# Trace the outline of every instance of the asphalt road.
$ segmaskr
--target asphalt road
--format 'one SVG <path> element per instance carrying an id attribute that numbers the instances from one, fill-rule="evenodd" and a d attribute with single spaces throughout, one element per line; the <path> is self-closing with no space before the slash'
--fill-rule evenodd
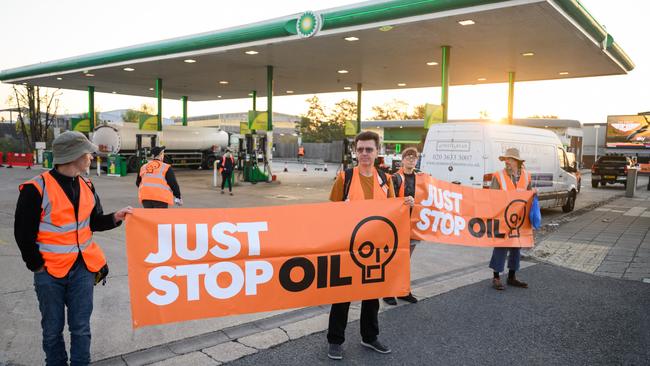
<path id="1" fill-rule="evenodd" d="M 650 365 L 650 284 L 599 277 L 544 264 L 539 264 L 521 271 L 520 277 L 532 284 L 530 289 L 509 288 L 505 291 L 497 292 L 485 281 L 380 314 L 380 339 L 392 348 L 393 354 L 381 355 L 360 346 L 359 321 L 348 325 L 343 361 L 332 361 L 327 358 L 327 342 L 323 331 L 235 361 L 228 365 L 505 365 Z"/>

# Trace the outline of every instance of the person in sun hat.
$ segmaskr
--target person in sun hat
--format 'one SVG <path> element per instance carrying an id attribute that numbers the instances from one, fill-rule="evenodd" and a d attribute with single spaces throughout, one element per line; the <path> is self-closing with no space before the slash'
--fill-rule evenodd
<path id="1" fill-rule="evenodd" d="M 503 161 L 505 165 L 504 169 L 493 173 L 493 178 L 491 184 L 491 189 L 514 190 L 532 190 L 531 176 L 524 167 L 525 160 L 520 157 L 520 151 L 516 148 L 508 148 L 503 155 L 499 156 L 499 160 Z M 506 255 L 508 255 L 508 267 L 509 271 L 508 275 L 507 284 L 514 287 L 527 288 L 528 284 L 517 279 L 516 274 L 520 266 L 520 248 L 506 248 L 494 247 L 489 266 L 493 271 L 493 287 L 498 290 L 504 290 L 505 288 L 500 279 L 500 272 L 503 272 L 505 267 Z"/>

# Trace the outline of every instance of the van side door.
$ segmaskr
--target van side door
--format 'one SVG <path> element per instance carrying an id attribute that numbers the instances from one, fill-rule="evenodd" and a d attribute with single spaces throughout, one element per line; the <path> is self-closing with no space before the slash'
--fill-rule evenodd
<path id="1" fill-rule="evenodd" d="M 557 200 L 556 205 L 560 206 L 564 205 L 569 189 L 570 175 L 569 171 L 570 169 L 567 157 L 564 148 L 558 145 L 557 150 L 558 167 L 556 185 L 555 190 L 557 193 Z"/>

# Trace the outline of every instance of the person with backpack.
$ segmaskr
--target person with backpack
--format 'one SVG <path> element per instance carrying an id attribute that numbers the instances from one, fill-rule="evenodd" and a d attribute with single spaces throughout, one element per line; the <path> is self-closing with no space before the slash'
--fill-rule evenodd
<path id="1" fill-rule="evenodd" d="M 375 159 L 377 158 L 379 146 L 379 137 L 375 132 L 367 131 L 357 135 L 354 141 L 355 150 L 357 154 L 358 166 L 339 173 L 331 190 L 330 201 L 366 200 L 364 199 L 380 200 L 395 197 L 392 182 L 383 172 L 377 170 L 374 166 Z M 361 307 L 360 329 L 362 340 L 361 345 L 382 354 L 387 354 L 392 351 L 378 340 L 379 329 L 378 322 L 379 299 L 362 300 Z M 328 355 L 330 359 L 339 360 L 343 358 L 342 344 L 345 340 L 345 330 L 347 325 L 350 302 L 332 304 L 330 312 L 327 339 L 329 344 Z M 404 203 L 413 206 L 414 201 L 412 197 L 407 197 Z"/>
<path id="2" fill-rule="evenodd" d="M 402 151 L 402 164 L 400 169 L 394 174 L 391 177 L 396 197 L 410 197 L 414 198 L 416 186 L 416 177 L 421 173 L 415 169 L 418 161 L 419 154 L 416 148 L 411 147 Z M 415 298 L 411 292 L 406 296 L 399 297 L 397 298 L 412 303 L 417 303 L 418 301 L 416 297 Z M 397 305 L 396 297 L 386 297 L 382 299 L 389 305 Z M 418 241 L 411 239 L 410 242 L 410 254 L 412 257 L 412 254 Z"/>

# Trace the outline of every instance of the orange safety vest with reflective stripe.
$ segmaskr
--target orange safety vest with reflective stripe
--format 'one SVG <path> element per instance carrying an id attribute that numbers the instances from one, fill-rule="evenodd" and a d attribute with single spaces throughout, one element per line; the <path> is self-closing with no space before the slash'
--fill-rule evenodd
<path id="1" fill-rule="evenodd" d="M 405 182 L 406 184 L 405 178 L 405 174 L 402 168 L 400 168 L 395 174 L 399 176 L 401 180 L 401 182 L 398 193 L 397 191 L 396 193 L 396 197 L 405 197 Z M 413 171 L 417 178 L 417 175 L 422 174 L 421 172 L 417 172 Z"/>
<path id="2" fill-rule="evenodd" d="M 347 200 L 366 200 L 361 184 L 359 174 L 359 168 L 356 166 L 353 170 L 352 178 L 350 183 L 348 195 L 347 196 Z M 385 184 L 382 186 L 382 181 L 377 171 L 373 166 L 373 199 L 379 199 L 383 200 L 387 199 L 388 191 L 388 180 L 391 178 L 387 175 Z M 342 180 L 345 181 L 345 172 L 343 171 L 339 173 Z"/>
<path id="3" fill-rule="evenodd" d="M 224 169 L 224 168 L 226 161 L 226 157 L 225 154 L 222 158 L 221 164 L 219 170 L 220 174 Z M 230 159 L 234 167 L 234 157 L 231 156 L 229 159 Z"/>
<path id="4" fill-rule="evenodd" d="M 298 148 L 298 155 L 300 156 L 304 156 L 305 152 L 304 147 L 303 148 L 302 146 Z"/>
<path id="5" fill-rule="evenodd" d="M 505 168 L 504 169 L 495 173 L 498 178 L 499 184 L 502 190 L 508 191 L 509 190 L 527 190 L 528 186 L 531 181 L 531 176 L 523 167 L 520 171 L 520 177 L 518 181 L 516 187 Z"/>
<path id="6" fill-rule="evenodd" d="M 170 166 L 170 165 L 158 160 L 153 160 L 141 167 L 139 174 L 141 178 L 138 194 L 139 201 L 148 200 L 164 202 L 170 205 L 174 204 L 173 192 L 167 183 L 165 176 Z"/>
<path id="7" fill-rule="evenodd" d="M 25 185 L 30 184 L 34 185 L 42 196 L 41 213 L 39 228 L 36 240 L 38 246 L 48 273 L 53 276 L 59 278 L 65 277 L 81 252 L 82 256 L 87 268 L 91 272 L 97 272 L 107 263 L 103 252 L 99 246 L 93 241 L 90 226 L 90 217 L 96 204 L 95 196 L 90 187 L 90 181 L 80 176 L 80 188 L 78 214 L 76 218 L 73 204 L 50 172 L 46 172 L 18 186 L 21 190 Z"/>

